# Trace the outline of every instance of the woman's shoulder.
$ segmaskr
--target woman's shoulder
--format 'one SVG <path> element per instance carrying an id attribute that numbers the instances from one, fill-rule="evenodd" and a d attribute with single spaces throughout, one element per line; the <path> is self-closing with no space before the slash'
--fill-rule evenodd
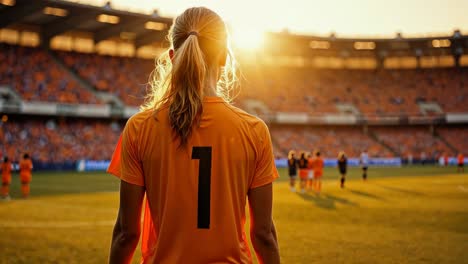
<path id="1" fill-rule="evenodd" d="M 267 127 L 265 123 L 262 119 L 243 110 L 235 106 L 230 104 L 226 104 L 229 109 L 236 115 L 237 115 L 240 120 L 253 127 L 263 128 Z"/>
<path id="2" fill-rule="evenodd" d="M 144 122 L 153 116 L 157 115 L 155 114 L 157 113 L 153 110 L 143 110 L 136 113 L 129 118 L 127 122 L 127 125 L 132 124 L 132 125 L 136 125 L 140 124 Z"/>

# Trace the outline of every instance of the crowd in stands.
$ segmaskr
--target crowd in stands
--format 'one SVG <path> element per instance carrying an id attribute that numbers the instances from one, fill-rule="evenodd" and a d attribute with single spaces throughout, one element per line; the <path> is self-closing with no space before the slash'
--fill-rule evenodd
<path id="1" fill-rule="evenodd" d="M 66 52 L 60 52 L 57 54 L 62 58 L 66 65 L 70 67 L 82 77 L 92 84 L 97 90 L 112 93 L 118 96 L 125 104 L 133 106 L 139 106 L 143 102 L 150 74 L 154 68 L 154 61 L 135 58 L 107 56 L 101 56 L 94 54 L 85 54 Z"/>
<path id="2" fill-rule="evenodd" d="M 437 129 L 438 134 L 445 139 L 446 139 L 449 144 L 459 152 L 465 153 L 465 156 L 468 156 L 468 129 L 463 127 L 442 127 Z"/>
<path id="3" fill-rule="evenodd" d="M 430 159 L 436 159 L 442 155 L 454 156 L 458 153 L 453 150 L 440 138 L 433 136 L 427 127 L 370 127 L 367 134 L 359 127 L 340 126 L 318 127 L 288 126 L 272 126 L 270 130 L 276 158 L 286 158 L 289 150 L 312 152 L 319 150 L 324 158 L 335 158 L 340 151 L 344 151 L 349 157 L 358 157 L 362 151 L 366 150 L 370 157 L 392 157 L 399 156 L 405 158 L 411 156 L 418 159 L 422 152 Z M 30 153 L 34 160 L 45 163 L 50 162 L 73 162 L 81 159 L 102 160 L 110 159 L 124 124 L 116 121 L 51 119 L 49 120 L 17 120 L 0 123 L 0 151 L 14 160 L 18 160 L 23 153 Z M 468 127 L 458 128 L 438 128 L 438 133 L 459 151 L 465 152 L 468 147 Z"/>
<path id="4" fill-rule="evenodd" d="M 323 113 L 338 113 L 337 104 L 349 104 L 365 115 L 411 114 L 421 114 L 418 103 L 435 102 L 446 112 L 468 112 L 468 105 L 464 102 L 468 101 L 468 68 L 409 69 L 399 70 L 367 70 L 345 69 L 336 70 L 305 67 L 293 67 L 258 65 L 242 65 L 241 88 L 240 95 L 236 100 L 237 105 L 242 106 L 245 99 L 254 99 L 265 103 L 271 111 L 304 112 L 316 115 Z M 26 100 L 40 100 L 73 103 L 95 103 L 96 99 L 86 90 L 82 88 L 50 59 L 47 53 L 38 48 L 29 48 L 0 44 L 0 83 L 14 87 Z M 154 60 L 59 51 L 57 53 L 62 60 L 81 77 L 95 87 L 96 90 L 113 93 L 122 99 L 126 105 L 137 106 L 143 102 L 150 74 L 154 68 Z"/>
<path id="5" fill-rule="evenodd" d="M 102 121 L 79 120 L 75 121 L 53 120 L 42 121 L 36 120 L 21 120 L 17 121 L 10 121 L 0 124 L 0 140 L 2 148 L 0 150 L 12 160 L 18 161 L 20 156 L 24 153 L 29 153 L 34 161 L 45 162 L 71 162 L 82 159 L 101 160 L 110 159 L 122 129 L 122 125 L 116 122 Z"/>
<path id="6" fill-rule="evenodd" d="M 414 157 L 419 157 L 423 152 L 429 158 L 437 158 L 444 154 L 451 155 L 456 155 L 453 152 L 442 139 L 432 135 L 427 127 L 407 127 L 403 128 L 399 127 L 380 127 L 371 129 L 376 137 L 398 153 L 403 157 L 413 156 Z"/>
<path id="7" fill-rule="evenodd" d="M 272 111 L 299 112 L 306 112 L 311 114 L 332 113 L 337 113 L 336 104 L 352 104 L 359 112 L 369 115 L 407 114 L 414 115 L 420 114 L 419 103 L 428 102 L 436 102 L 444 112 L 468 112 L 468 105 L 464 102 L 468 101 L 468 68 L 396 70 L 329 70 L 306 68 L 265 67 L 250 67 L 243 71 L 245 77 L 241 94 L 242 98 L 256 99 L 265 102 Z"/>
<path id="8" fill-rule="evenodd" d="M 82 87 L 63 69 L 56 64 L 45 51 L 39 48 L 31 48 L 4 44 L 0 43 L 0 86 L 8 86 L 15 90 L 25 101 L 39 101 L 69 103 L 90 103 L 95 104 L 99 102 L 92 92 Z"/>
<path id="9" fill-rule="evenodd" d="M 312 128 L 296 127 L 281 126 L 274 127 L 270 130 L 275 148 L 275 156 L 283 158 L 286 157 L 289 150 L 312 152 L 319 150 L 324 157 L 332 158 L 337 156 L 340 151 L 344 151 L 349 157 L 358 157 L 362 151 L 366 150 L 370 156 L 377 157 L 389 157 L 393 156 L 391 152 L 379 143 L 367 135 L 363 133 L 362 128 L 354 127 L 316 127 Z"/>
<path id="10" fill-rule="evenodd" d="M 323 113 L 338 113 L 337 104 L 351 104 L 360 112 L 369 115 L 406 114 L 420 114 L 419 103 L 436 102 L 444 112 L 468 112 L 468 68 L 395 70 L 355 70 L 347 69 L 335 70 L 247 65 L 242 68 L 240 96 L 235 100 L 235 105 L 243 108 L 248 99 L 261 100 L 271 111 L 304 112 L 315 115 Z M 371 157 L 411 156 L 418 157 L 422 152 L 432 159 L 446 153 L 454 155 L 454 148 L 461 152 L 468 149 L 468 128 L 445 128 L 436 129 L 443 140 L 433 135 L 427 128 L 409 127 L 392 127 L 370 128 L 367 134 L 359 127 L 338 126 L 314 127 L 286 126 L 272 126 L 271 131 L 276 157 L 285 158 L 289 150 L 308 151 L 321 150 L 323 157 L 336 157 L 339 151 L 345 151 L 349 157 L 356 157 L 365 149 Z M 4 122 L 0 127 L 1 150 L 14 159 L 24 152 L 30 152 L 34 159 L 44 162 L 73 161 L 80 159 L 109 159 L 121 130 L 121 124 L 108 121 L 40 121 Z M 42 49 L 0 44 L 0 86 L 5 85 L 14 89 L 24 100 L 69 103 L 99 103 L 93 93 L 81 86 Z M 100 91 L 108 92 L 119 96 L 126 105 L 139 106 L 145 96 L 149 76 L 154 67 L 154 61 L 136 58 L 128 58 L 68 52 L 57 52 L 58 57 L 81 77 Z"/>

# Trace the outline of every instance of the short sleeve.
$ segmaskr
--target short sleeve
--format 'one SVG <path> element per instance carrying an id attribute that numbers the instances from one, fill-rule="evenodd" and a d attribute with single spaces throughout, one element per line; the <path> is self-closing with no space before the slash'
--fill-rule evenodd
<path id="1" fill-rule="evenodd" d="M 265 123 L 261 122 L 261 125 L 258 130 L 259 138 L 257 142 L 258 155 L 256 160 L 255 173 L 251 184 L 250 189 L 256 188 L 271 183 L 280 176 L 279 175 L 275 165 L 275 162 L 272 145 L 270 134 L 267 127 Z"/>
<path id="2" fill-rule="evenodd" d="M 120 176 L 121 180 L 123 180 L 127 182 L 135 185 L 144 186 L 144 177 L 143 172 L 142 163 L 139 157 L 137 145 L 138 134 L 137 131 L 137 127 L 133 118 L 130 118 L 125 127 L 121 137 Z"/>
<path id="3" fill-rule="evenodd" d="M 122 135 L 120 135 L 120 136 L 114 151 L 109 165 L 107 171 L 109 173 L 119 178 L 121 178 L 121 173 L 120 169 L 121 161 L 121 151 Z"/>

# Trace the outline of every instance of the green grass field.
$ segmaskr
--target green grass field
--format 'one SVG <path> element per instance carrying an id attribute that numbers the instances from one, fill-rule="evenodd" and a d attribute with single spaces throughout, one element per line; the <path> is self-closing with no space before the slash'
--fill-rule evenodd
<path id="1" fill-rule="evenodd" d="M 455 174 L 455 168 L 423 167 L 389 169 L 385 168 L 371 169 L 368 182 L 364 183 L 360 180 L 358 169 L 351 169 L 346 190 L 339 189 L 337 170 L 326 169 L 322 195 L 311 194 L 302 195 L 290 192 L 285 171 L 281 171 L 282 177 L 275 183 L 274 216 L 278 232 L 282 262 L 289 263 L 468 263 L 468 174 Z M 0 201 L 0 263 L 106 263 L 112 230 L 118 207 L 118 179 L 103 173 L 36 173 L 33 178 L 31 199 L 14 199 L 20 196 L 18 178 L 14 177 L 12 191 L 13 201 Z M 138 249 L 133 263 L 138 263 L 139 255 Z"/>

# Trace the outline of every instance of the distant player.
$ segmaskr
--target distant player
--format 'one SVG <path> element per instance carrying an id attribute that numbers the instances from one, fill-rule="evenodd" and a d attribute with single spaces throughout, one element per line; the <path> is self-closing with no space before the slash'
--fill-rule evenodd
<path id="1" fill-rule="evenodd" d="M 30 183 L 32 179 L 32 173 L 33 165 L 29 155 L 27 153 L 23 155 L 23 159 L 20 161 L 19 165 L 20 173 L 19 173 L 21 184 L 21 189 L 23 197 L 23 198 L 27 198 L 29 196 L 30 192 Z"/>
<path id="2" fill-rule="evenodd" d="M 420 161 L 422 165 L 425 165 L 426 163 L 427 156 L 425 152 L 423 150 L 420 155 Z"/>
<path id="3" fill-rule="evenodd" d="M 464 155 L 460 152 L 457 157 L 457 172 L 462 172 L 463 174 L 464 170 Z"/>
<path id="4" fill-rule="evenodd" d="M 347 159 L 345 154 L 343 151 L 339 153 L 337 162 L 338 164 L 338 169 L 341 176 L 340 183 L 340 187 L 343 188 L 344 188 L 345 184 L 347 169 Z"/>
<path id="5" fill-rule="evenodd" d="M 362 170 L 362 177 L 364 181 L 367 181 L 367 175 L 369 163 L 369 158 L 368 154 L 366 150 L 365 150 L 361 153 L 360 158 L 360 162 Z"/>
<path id="6" fill-rule="evenodd" d="M 314 160 L 311 153 L 309 153 L 307 154 L 308 166 L 308 172 L 307 185 L 307 189 L 308 189 L 312 190 L 313 186 L 314 178 L 314 169 L 313 171 L 314 164 Z"/>
<path id="7" fill-rule="evenodd" d="M 300 183 L 301 193 L 305 193 L 305 191 L 308 175 L 308 161 L 306 157 L 306 153 L 305 152 L 301 152 L 300 158 L 298 164 L 299 162 L 299 169 Z"/>
<path id="8" fill-rule="evenodd" d="M 313 168 L 314 170 L 314 174 L 315 190 L 317 194 L 320 194 L 322 185 L 323 170 L 324 166 L 324 161 L 321 157 L 321 155 L 319 151 L 316 151 L 315 156 Z"/>
<path id="9" fill-rule="evenodd" d="M 11 183 L 11 173 L 12 165 L 8 157 L 4 157 L 4 160 L 1 166 L 2 176 L 2 198 L 6 200 L 10 200 L 9 189 L 9 187 Z"/>
<path id="10" fill-rule="evenodd" d="M 295 151 L 291 150 L 288 154 L 288 172 L 290 180 L 290 187 L 292 192 L 294 192 L 296 191 L 295 186 L 295 182 L 297 174 L 298 162 L 295 156 Z"/>

